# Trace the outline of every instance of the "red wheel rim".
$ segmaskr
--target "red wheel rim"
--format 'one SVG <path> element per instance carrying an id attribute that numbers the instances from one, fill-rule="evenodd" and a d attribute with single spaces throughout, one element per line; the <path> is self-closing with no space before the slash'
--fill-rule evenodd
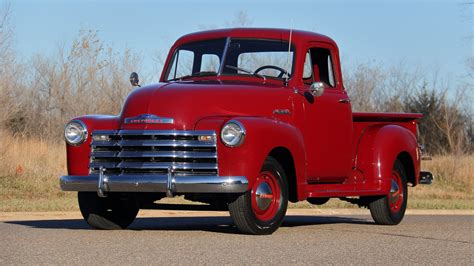
<path id="1" fill-rule="evenodd" d="M 405 195 L 404 194 L 404 189 L 402 181 L 400 174 L 396 171 L 392 171 L 391 182 L 391 187 L 390 192 L 388 197 L 388 201 L 391 212 L 394 213 L 398 212 L 401 208 L 403 204 Z"/>
<path id="2" fill-rule="evenodd" d="M 262 172 L 256 179 L 251 191 L 251 202 L 253 213 L 255 214 L 256 218 L 262 221 L 266 221 L 270 220 L 275 217 L 278 211 L 280 205 L 281 199 L 281 191 L 279 183 L 276 177 L 272 173 L 268 172 Z M 268 189 L 271 191 L 268 194 Z"/>

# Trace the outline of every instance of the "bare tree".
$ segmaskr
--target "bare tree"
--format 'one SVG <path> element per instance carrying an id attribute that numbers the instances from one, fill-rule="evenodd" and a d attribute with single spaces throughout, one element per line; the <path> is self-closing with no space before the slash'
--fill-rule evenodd
<path id="1" fill-rule="evenodd" d="M 20 80 L 12 78 L 14 77 L 23 75 L 23 68 L 17 63 L 15 51 L 13 48 L 14 34 L 14 28 L 10 21 L 11 13 L 10 5 L 8 3 L 0 6 L 0 128 L 4 126 L 7 121 L 17 112 L 19 111 L 19 106 L 15 100 L 22 91 Z"/>
<path id="2" fill-rule="evenodd" d="M 385 76 L 380 65 L 372 65 L 369 63 L 364 64 L 358 64 L 351 67 L 354 71 L 346 72 L 344 79 L 346 88 L 352 99 L 352 106 L 355 111 L 374 111 L 378 109 L 377 103 L 381 100 L 375 97 L 377 91 L 383 84 Z"/>
<path id="3" fill-rule="evenodd" d="M 93 113 L 110 114 L 117 114 L 120 110 L 122 104 L 128 93 L 132 89 L 128 81 L 128 77 L 131 71 L 140 69 L 142 58 L 128 49 L 118 53 L 111 47 L 107 47 L 99 38 L 95 30 L 80 31 L 78 38 L 69 47 L 61 46 L 53 57 L 47 57 L 39 55 L 32 57 L 29 78 L 24 82 L 28 83 L 23 90 L 26 97 L 19 97 L 17 101 L 21 107 L 9 121 L 7 125 L 13 133 L 27 135 L 36 134 L 48 138 L 60 139 L 63 124 L 70 118 L 80 115 Z"/>
<path id="4" fill-rule="evenodd" d="M 228 21 L 224 24 L 228 27 L 249 27 L 253 25 L 253 20 L 249 17 L 247 12 L 243 10 L 241 10 L 235 14 L 233 19 L 230 21 Z"/>
<path id="5" fill-rule="evenodd" d="M 10 52 L 11 54 L 11 48 L 13 35 L 13 31 L 12 26 L 10 23 L 10 5 L 8 4 L 4 4 L 0 9 L 0 55 L 3 55 L 0 59 L 0 63 L 3 65 L 9 58 Z M 4 57 L 4 56 L 8 56 L 8 57 Z M 0 71 L 2 71 L 1 68 Z"/>
<path id="6" fill-rule="evenodd" d="M 449 147 L 450 152 L 456 154 L 460 154 L 469 150 L 468 135 L 466 131 L 466 124 L 468 119 L 461 108 L 463 99 L 466 95 L 466 91 L 465 87 L 460 87 L 450 91 L 454 93 L 454 97 L 451 101 L 447 99 L 448 90 L 445 90 L 443 94 L 439 120 L 434 120 L 435 125 L 443 132 L 446 137 Z"/>

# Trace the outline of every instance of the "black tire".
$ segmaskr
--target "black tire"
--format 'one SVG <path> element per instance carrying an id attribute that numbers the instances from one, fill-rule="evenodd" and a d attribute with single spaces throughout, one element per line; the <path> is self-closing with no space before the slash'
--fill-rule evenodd
<path id="1" fill-rule="evenodd" d="M 328 197 L 324 197 L 322 198 L 307 198 L 306 200 L 310 203 L 314 205 L 322 205 L 328 202 L 330 198 Z"/>
<path id="2" fill-rule="evenodd" d="M 397 195 L 403 197 L 399 203 L 399 208 L 392 207 L 392 205 L 396 205 L 393 201 L 395 192 L 389 192 L 389 194 L 374 200 L 369 204 L 371 215 L 374 220 L 376 224 L 383 225 L 394 225 L 399 224 L 402 220 L 406 211 L 408 195 L 407 184 L 407 178 L 405 170 L 403 164 L 397 159 L 394 164 L 391 178 L 393 183 L 393 179 L 399 179 L 393 175 L 398 174 L 400 181 L 401 185 L 398 185 L 399 189 L 399 193 Z M 392 191 L 393 184 L 391 190 Z"/>
<path id="3" fill-rule="evenodd" d="M 272 191 L 272 195 L 274 194 L 279 196 L 272 197 L 269 209 L 273 208 L 269 214 L 270 218 L 261 220 L 252 205 L 252 197 L 257 197 L 254 195 L 256 187 L 239 196 L 235 201 L 228 204 L 230 215 L 238 229 L 243 233 L 255 235 L 264 235 L 271 234 L 277 230 L 281 224 L 286 214 L 288 202 L 288 186 L 285 172 L 281 165 L 273 157 L 267 157 L 262 167 L 259 177 L 271 173 L 273 179 L 275 179 L 273 183 L 279 186 L 279 191 Z"/>
<path id="4" fill-rule="evenodd" d="M 132 195 L 126 194 L 110 194 L 104 198 L 98 197 L 97 193 L 93 192 L 78 192 L 78 200 L 81 213 L 87 223 L 94 228 L 110 230 L 125 229 L 133 222 L 137 215 L 139 210 L 139 206 L 136 200 Z"/>

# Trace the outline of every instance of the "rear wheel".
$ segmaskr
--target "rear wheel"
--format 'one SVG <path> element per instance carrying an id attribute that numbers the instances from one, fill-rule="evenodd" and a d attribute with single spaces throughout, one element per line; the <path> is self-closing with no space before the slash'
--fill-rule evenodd
<path id="1" fill-rule="evenodd" d="M 109 194 L 109 196 L 104 198 L 98 197 L 97 193 L 93 192 L 79 192 L 78 197 L 79 205 L 81 213 L 87 223 L 91 226 L 98 229 L 106 229 L 110 230 L 115 229 L 125 229 L 132 223 L 138 214 L 139 208 L 137 201 L 132 195 L 126 194 Z"/>
<path id="2" fill-rule="evenodd" d="M 391 175 L 391 188 L 389 194 L 381 198 L 375 200 L 370 203 L 369 206 L 371 214 L 376 224 L 385 225 L 395 225 L 400 223 L 404 216 L 407 204 L 408 191 L 407 190 L 407 177 L 402 163 L 398 160 L 396 160 Z"/>
<path id="3" fill-rule="evenodd" d="M 257 177 L 251 189 L 244 194 L 240 195 L 237 199 L 228 205 L 231 217 L 241 232 L 249 234 L 259 235 L 270 234 L 277 230 L 281 224 L 285 216 L 288 202 L 288 189 L 286 175 L 281 165 L 273 157 L 267 157 L 262 168 L 260 173 Z"/>

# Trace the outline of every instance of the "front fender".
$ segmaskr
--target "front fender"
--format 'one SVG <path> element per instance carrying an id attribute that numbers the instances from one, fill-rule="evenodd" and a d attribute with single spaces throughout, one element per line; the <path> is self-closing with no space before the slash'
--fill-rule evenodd
<path id="1" fill-rule="evenodd" d="M 417 141 L 415 135 L 409 130 L 401 126 L 395 125 L 378 125 L 367 128 L 361 137 L 357 152 L 356 163 L 356 167 L 363 172 L 365 179 L 365 183 L 378 187 L 382 190 L 384 194 L 389 192 L 391 174 L 393 167 L 395 161 L 399 155 L 405 152 L 409 154 L 413 163 L 415 173 L 419 173 L 419 158 Z"/>
<path id="2" fill-rule="evenodd" d="M 304 177 L 306 157 L 304 147 L 303 137 L 298 129 L 290 124 L 268 118 L 254 117 L 226 117 L 216 118 L 201 119 L 196 126 L 196 130 L 215 130 L 218 138 L 218 159 L 219 175 L 228 176 L 235 176 L 239 175 L 246 176 L 249 182 L 249 188 L 252 187 L 254 182 L 260 171 L 265 159 L 274 148 L 281 147 L 288 149 L 292 155 L 294 160 L 298 187 L 303 186 L 306 182 Z M 223 125 L 230 120 L 236 120 L 242 123 L 246 130 L 246 135 L 244 143 L 241 146 L 232 148 L 224 145 L 220 138 L 220 132 Z"/>
<path id="3" fill-rule="evenodd" d="M 86 126 L 88 135 L 86 141 L 80 145 L 76 146 L 73 146 L 66 144 L 67 160 L 67 166 L 69 175 L 89 175 L 89 159 L 90 151 L 91 135 L 92 131 L 97 130 L 107 130 L 119 128 L 119 119 L 117 116 L 99 115 L 89 115 L 77 117 L 71 120 L 79 120 L 83 122 Z"/>

